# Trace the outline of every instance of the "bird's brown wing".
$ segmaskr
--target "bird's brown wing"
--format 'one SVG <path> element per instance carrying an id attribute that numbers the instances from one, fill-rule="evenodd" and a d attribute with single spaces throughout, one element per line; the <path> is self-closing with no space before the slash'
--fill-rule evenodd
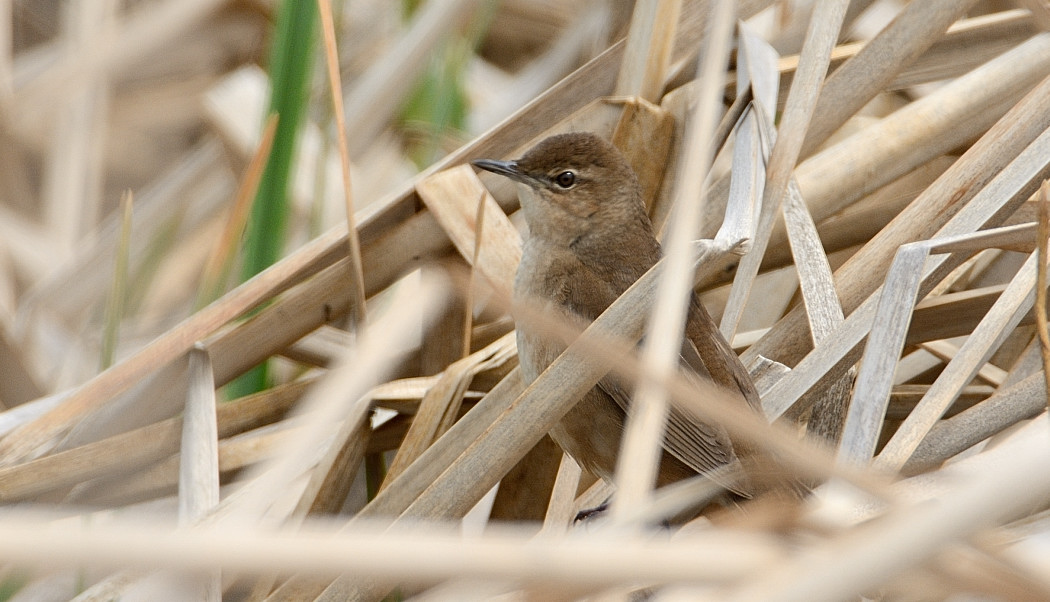
<path id="1" fill-rule="evenodd" d="M 697 359 L 702 363 L 712 381 L 731 392 L 740 394 L 745 402 L 755 411 L 761 413 L 761 404 L 757 390 L 746 368 L 732 349 L 705 308 L 694 293 L 691 297 L 685 333 L 687 340 L 692 342 L 698 355 Z M 685 362 L 696 369 L 691 356 L 684 354 Z"/>
<path id="2" fill-rule="evenodd" d="M 669 415 L 663 443 L 664 448 L 672 455 L 698 473 L 708 473 L 714 469 L 732 463 L 736 458 L 729 437 L 723 428 L 692 419 L 672 405 Z M 626 412 L 631 400 L 630 392 L 620 383 L 609 376 L 599 381 L 598 387 L 612 398 L 620 408 Z M 708 475 L 718 484 L 735 493 L 746 496 L 746 492 L 728 482 L 718 478 L 714 475 Z"/>
<path id="3" fill-rule="evenodd" d="M 693 295 L 691 299 L 686 335 L 683 340 L 680 357 L 682 364 L 689 367 L 696 375 L 740 393 L 753 407 L 757 407 L 757 394 L 748 374 L 697 297 Z M 733 444 L 724 427 L 693 419 L 671 405 L 663 445 L 668 452 L 699 473 L 704 473 L 737 460 Z M 631 399 L 630 392 L 612 378 L 606 377 L 597 385 L 604 391 L 626 412 Z M 731 491 L 747 497 L 746 490 L 715 480 Z M 696 343 L 704 347 L 701 351 Z"/>

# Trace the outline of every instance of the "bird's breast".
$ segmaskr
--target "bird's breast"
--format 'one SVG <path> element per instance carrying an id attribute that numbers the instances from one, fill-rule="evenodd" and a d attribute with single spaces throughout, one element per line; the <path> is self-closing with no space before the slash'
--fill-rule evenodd
<path id="1" fill-rule="evenodd" d="M 550 316 L 556 332 L 565 329 L 552 320 L 575 317 L 591 321 L 603 312 L 619 294 L 612 286 L 570 252 L 550 248 L 550 246 L 527 243 L 515 279 L 514 292 L 517 302 L 526 303 L 540 316 Z M 549 336 L 542 327 L 527 320 L 518 320 L 517 327 L 519 358 L 523 377 L 530 382 L 549 366 L 567 346 L 559 337 Z"/>

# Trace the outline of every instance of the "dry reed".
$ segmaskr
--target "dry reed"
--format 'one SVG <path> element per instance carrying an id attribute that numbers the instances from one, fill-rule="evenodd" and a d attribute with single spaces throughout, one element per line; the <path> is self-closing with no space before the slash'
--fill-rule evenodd
<path id="1" fill-rule="evenodd" d="M 945 599 L 962 595 L 1014 600 L 1049 599 L 1050 420 L 1047 416 L 1046 228 L 1050 164 L 1050 8 L 1036 0 L 910 2 L 663 0 L 560 2 L 505 0 L 480 24 L 482 1 L 425 2 L 409 21 L 385 1 L 319 2 L 325 53 L 316 68 L 312 110 L 298 147 L 290 250 L 282 261 L 231 291 L 227 279 L 275 126 L 264 118 L 263 38 L 274 3 L 163 0 L 0 4 L 0 140 L 0 503 L 0 589 L 19 599 L 377 600 L 394 590 L 417 599 L 570 599 L 640 594 L 667 600 Z M 471 158 L 512 158 L 549 133 L 592 129 L 617 144 L 636 170 L 668 256 L 591 324 L 561 323 L 510 296 L 524 232 L 513 187 L 467 167 Z M 762 487 L 753 499 L 711 505 L 686 525 L 661 523 L 720 494 L 706 477 L 653 492 L 652 479 L 667 403 L 724 427 L 749 447 L 747 469 Z M 594 479 L 544 436 L 581 394 L 611 370 L 637 387 L 616 484 Z M 395 117 L 422 75 L 438 68 L 439 49 L 480 26 L 489 30 L 467 55 L 464 130 L 438 133 L 445 156 L 417 174 L 401 148 L 410 133 Z M 676 370 L 683 300 L 690 281 L 756 381 L 762 412 Z M 511 315 L 572 344 L 527 388 L 517 372 Z M 224 386 L 263 361 L 271 361 L 280 384 L 253 396 L 223 401 Z M 607 499 L 617 488 L 611 514 L 576 525 L 574 515 Z M 311 236 L 312 218 L 330 229 Z"/>

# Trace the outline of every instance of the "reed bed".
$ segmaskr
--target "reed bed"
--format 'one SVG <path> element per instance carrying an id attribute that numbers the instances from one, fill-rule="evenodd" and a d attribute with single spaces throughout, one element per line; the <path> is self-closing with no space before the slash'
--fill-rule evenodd
<path id="1" fill-rule="evenodd" d="M 745 0 L 318 2 L 303 30 L 280 29 L 283 2 L 201 0 L 75 1 L 0 3 L 6 33 L 0 63 L 0 503 L 0 598 L 12 600 L 451 600 L 480 599 L 833 600 L 1050 599 L 1050 420 L 1047 415 L 1050 350 L 1046 313 L 1050 153 L 1050 6 L 1041 1 Z M 550 133 L 593 130 L 619 146 L 637 172 L 667 257 L 591 324 L 563 323 L 510 294 L 525 232 L 513 186 L 469 168 L 471 158 L 513 158 Z M 706 477 L 653 491 L 651 463 L 669 405 L 723 425 L 743 447 L 755 495 L 729 502 Z M 611 370 L 638 387 L 615 484 L 588 475 L 545 434 L 585 391 Z M 750 373 L 761 396 L 761 413 L 719 388 L 685 377 L 666 361 L 679 346 L 683 293 L 691 283 Z M 268 114 L 268 72 L 282 43 L 299 54 L 307 91 L 298 125 Z M 517 371 L 514 320 L 529 320 L 572 345 L 539 379 L 526 387 Z M 255 275 L 240 242 L 246 230 L 285 241 L 279 261 Z M 256 205 L 276 187 L 290 193 L 283 228 L 259 221 Z M 278 153 L 290 162 L 287 185 L 268 179 Z M 609 513 L 577 522 L 576 515 L 611 498 Z"/>

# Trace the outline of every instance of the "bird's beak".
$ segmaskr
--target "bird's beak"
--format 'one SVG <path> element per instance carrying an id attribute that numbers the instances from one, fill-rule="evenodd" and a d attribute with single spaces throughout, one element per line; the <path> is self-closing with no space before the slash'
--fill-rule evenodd
<path id="1" fill-rule="evenodd" d="M 504 176 L 521 183 L 529 184 L 533 184 L 534 178 L 521 170 L 516 161 L 504 161 L 485 159 L 471 161 L 472 166 Z"/>

